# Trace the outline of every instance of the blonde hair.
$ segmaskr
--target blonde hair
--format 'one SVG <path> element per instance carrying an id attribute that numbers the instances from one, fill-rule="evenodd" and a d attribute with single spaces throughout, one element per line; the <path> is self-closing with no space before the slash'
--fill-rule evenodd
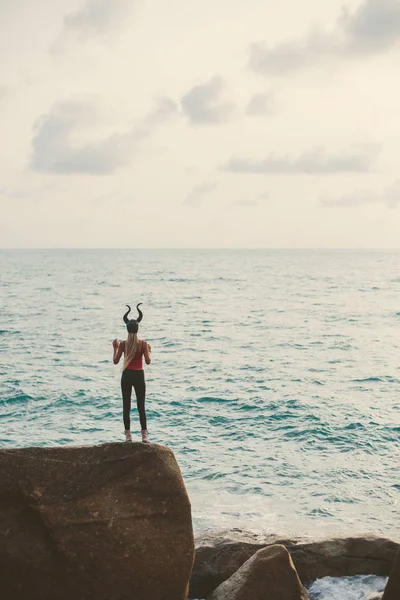
<path id="1" fill-rule="evenodd" d="M 136 354 L 138 350 L 140 341 L 138 338 L 137 333 L 128 333 L 127 339 L 125 343 L 125 348 L 124 357 L 123 370 L 125 370 Z"/>

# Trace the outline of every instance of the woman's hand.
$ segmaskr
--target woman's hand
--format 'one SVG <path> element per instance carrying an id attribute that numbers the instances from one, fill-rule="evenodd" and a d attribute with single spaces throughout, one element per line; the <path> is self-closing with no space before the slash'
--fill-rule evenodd
<path id="1" fill-rule="evenodd" d="M 124 342 L 119 343 L 117 339 L 114 339 L 112 343 L 114 351 L 113 356 L 113 362 L 114 364 L 118 364 L 123 352 L 124 352 L 125 348 L 125 346 Z"/>

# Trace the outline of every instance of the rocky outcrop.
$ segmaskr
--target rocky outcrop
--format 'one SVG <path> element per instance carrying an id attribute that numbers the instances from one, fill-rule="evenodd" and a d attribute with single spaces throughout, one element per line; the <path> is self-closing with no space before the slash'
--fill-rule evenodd
<path id="1" fill-rule="evenodd" d="M 308 595 L 299 578 L 289 554 L 283 545 L 274 545 L 260 550 L 253 555 L 244 565 L 214 591 L 207 600 L 308 600 Z"/>
<path id="2" fill-rule="evenodd" d="M 90 447 L 31 448 L 0 451 L 0 594 L 3 599 L 13 600 L 120 600 L 185 600 L 194 553 L 190 503 L 177 462 L 169 449 L 155 445 L 118 443 Z"/>
<path id="3" fill-rule="evenodd" d="M 308 542 L 300 540 L 287 540 L 271 536 L 262 540 L 245 533 L 242 537 L 237 533 L 234 538 L 218 535 L 198 539 L 194 566 L 190 586 L 189 598 L 205 598 L 223 582 L 233 575 L 254 553 L 264 547 L 276 544 L 283 544 L 290 553 L 296 569 L 303 584 L 307 585 L 316 579 L 328 576 L 337 577 L 363 574 L 388 575 L 398 547 L 396 543 L 386 538 L 372 536 L 337 539 L 314 542 Z"/>
<path id="4" fill-rule="evenodd" d="M 274 536 L 262 540 L 248 533 L 240 532 L 235 536 L 226 531 L 221 534 L 203 535 L 196 539 L 196 550 L 194 566 L 190 582 L 189 598 L 205 598 L 222 583 L 228 579 L 248 560 L 258 551 L 267 545 L 282 544 L 287 545 L 288 541 Z"/>
<path id="5" fill-rule="evenodd" d="M 400 550 L 399 550 L 393 563 L 388 582 L 385 589 L 382 600 L 400 600 Z"/>
<path id="6" fill-rule="evenodd" d="M 357 537 L 341 538 L 315 542 L 299 543 L 289 550 L 302 582 L 307 585 L 317 579 L 328 576 L 337 577 L 360 575 L 368 575 L 387 576 L 399 545 L 390 539 L 382 537 L 369 535 L 364 537 Z"/>

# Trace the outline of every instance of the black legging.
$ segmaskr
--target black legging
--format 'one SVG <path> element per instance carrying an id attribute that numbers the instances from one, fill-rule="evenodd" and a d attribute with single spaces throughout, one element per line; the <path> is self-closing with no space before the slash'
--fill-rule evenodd
<path id="1" fill-rule="evenodd" d="M 131 401 L 132 387 L 134 387 L 137 401 L 137 406 L 142 430 L 147 429 L 146 415 L 145 410 L 145 397 L 146 387 L 144 374 L 144 370 L 125 369 L 122 374 L 121 381 L 121 388 L 123 400 L 123 417 L 125 430 L 130 430 L 130 419 Z"/>

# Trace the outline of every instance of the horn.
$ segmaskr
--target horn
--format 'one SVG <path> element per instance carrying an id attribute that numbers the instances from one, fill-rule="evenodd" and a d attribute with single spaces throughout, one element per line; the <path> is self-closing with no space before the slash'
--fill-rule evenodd
<path id="1" fill-rule="evenodd" d="M 139 306 L 143 303 L 139 303 L 136 308 L 137 308 L 138 314 L 139 312 L 139 318 L 138 316 L 137 321 L 138 323 L 141 322 L 142 318 L 143 318 L 143 314 L 141 310 L 140 311 Z"/>
<path id="2" fill-rule="evenodd" d="M 129 310 L 124 314 L 123 319 L 126 324 L 127 324 L 129 320 L 128 317 L 128 316 L 131 311 L 131 307 L 129 305 L 125 305 L 127 306 Z"/>

